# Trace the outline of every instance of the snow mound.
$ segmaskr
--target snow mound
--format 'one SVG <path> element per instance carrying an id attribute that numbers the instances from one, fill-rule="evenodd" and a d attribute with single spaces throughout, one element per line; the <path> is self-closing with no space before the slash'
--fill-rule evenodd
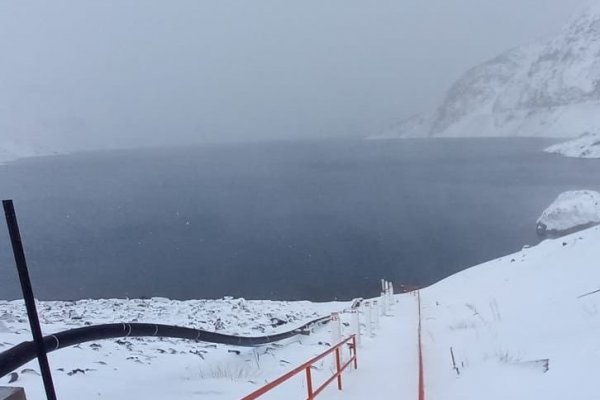
<path id="1" fill-rule="evenodd" d="M 600 223 L 600 193 L 589 190 L 583 190 L 579 191 L 568 191 L 560 194 L 549 207 L 545 210 L 537 221 L 537 230 L 539 235 L 552 235 L 568 233 L 580 228 Z"/>
<path id="2" fill-rule="evenodd" d="M 556 144 L 544 150 L 549 153 L 553 153 L 568 157 L 583 158 L 600 158 L 600 134 L 596 133 L 586 133 L 578 138 L 567 142 Z"/>
<path id="3" fill-rule="evenodd" d="M 514 136 L 541 137 L 576 137 L 586 132 L 600 129 L 600 31 L 600 4 L 597 0 L 578 12 L 560 32 L 547 40 L 512 49 L 469 70 L 452 85 L 445 95 L 443 100 L 435 110 L 399 123 L 381 134 L 386 137 L 491 137 Z"/>

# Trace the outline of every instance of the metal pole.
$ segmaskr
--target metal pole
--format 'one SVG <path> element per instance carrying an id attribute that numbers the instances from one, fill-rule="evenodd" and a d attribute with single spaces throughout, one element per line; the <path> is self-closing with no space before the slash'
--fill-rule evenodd
<path id="1" fill-rule="evenodd" d="M 366 316 L 367 334 L 368 338 L 373 336 L 372 327 L 372 310 L 371 303 L 367 301 L 366 303 L 365 301 Z"/>
<path id="2" fill-rule="evenodd" d="M 330 325 L 331 329 L 331 346 L 334 346 L 342 340 L 342 334 L 340 314 L 337 312 L 333 312 L 331 315 L 331 321 Z M 332 366 L 335 367 L 336 363 L 335 359 L 332 359 Z"/>
<path id="3" fill-rule="evenodd" d="M 380 309 L 379 304 L 377 300 L 374 300 L 373 303 L 374 312 L 373 310 L 374 322 L 374 326 L 377 331 L 380 327 L 379 317 Z"/>
<path id="4" fill-rule="evenodd" d="M 353 353 L 354 361 L 354 369 L 357 369 L 358 365 L 357 360 L 357 345 L 356 336 L 354 335 L 353 334 L 352 339 L 353 344 L 352 346 L 354 354 Z"/>
<path id="5" fill-rule="evenodd" d="M 331 344 L 332 346 L 340 342 L 342 338 L 340 314 L 337 312 L 333 312 L 331 315 L 331 325 L 330 323 L 331 329 L 331 339 L 332 343 Z"/>
<path id="6" fill-rule="evenodd" d="M 359 310 L 354 310 L 352 313 L 353 317 L 353 321 L 352 322 L 356 340 L 357 344 L 360 345 L 361 341 L 360 320 L 360 315 Z"/>
<path id="7" fill-rule="evenodd" d="M 3 204 L 15 261 L 26 307 L 33 337 L 36 347 L 37 354 L 47 399 L 50 400 L 57 400 L 56 396 L 50 368 L 49 364 L 36 308 L 34 296 L 29 276 L 28 269 L 17 220 L 12 200 L 4 200 Z"/>
<path id="8" fill-rule="evenodd" d="M 336 347 L 335 351 L 336 363 L 337 378 L 338 386 L 338 390 L 342 390 L 342 378 L 341 374 L 342 374 L 341 366 L 341 362 L 340 351 L 339 347 Z"/>

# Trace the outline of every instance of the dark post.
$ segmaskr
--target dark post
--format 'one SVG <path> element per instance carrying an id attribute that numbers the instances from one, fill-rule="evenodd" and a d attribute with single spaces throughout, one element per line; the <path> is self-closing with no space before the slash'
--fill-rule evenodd
<path id="1" fill-rule="evenodd" d="M 29 320 L 34 341 L 36 346 L 37 356 L 40 367 L 46 394 L 47 400 L 56 400 L 56 396 L 46 351 L 36 308 L 34 296 L 30 280 L 25 256 L 15 211 L 12 200 L 3 200 L 3 204 L 11 242 L 14 256 Z"/>

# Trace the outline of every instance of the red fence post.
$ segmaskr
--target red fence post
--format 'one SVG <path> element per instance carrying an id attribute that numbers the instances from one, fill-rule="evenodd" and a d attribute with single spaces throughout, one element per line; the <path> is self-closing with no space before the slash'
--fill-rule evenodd
<path id="1" fill-rule="evenodd" d="M 337 378 L 338 384 L 338 389 L 342 391 L 342 379 L 341 372 L 342 374 L 341 367 L 340 350 L 338 346 L 335 351 L 336 359 Z"/>
<path id="2" fill-rule="evenodd" d="M 306 376 L 307 384 L 308 400 L 313 400 L 314 398 L 313 394 L 312 379 L 311 371 L 311 367 L 310 365 L 306 367 Z"/>
<path id="3" fill-rule="evenodd" d="M 356 336 L 352 336 L 353 349 L 354 363 L 354 368 L 356 369 L 358 368 L 357 359 L 357 347 Z"/>
<path id="4" fill-rule="evenodd" d="M 422 350 L 422 325 L 421 306 L 421 302 L 420 291 L 417 291 L 418 313 L 418 364 L 418 374 L 419 372 L 418 381 L 418 400 L 425 400 L 425 391 L 423 359 Z"/>

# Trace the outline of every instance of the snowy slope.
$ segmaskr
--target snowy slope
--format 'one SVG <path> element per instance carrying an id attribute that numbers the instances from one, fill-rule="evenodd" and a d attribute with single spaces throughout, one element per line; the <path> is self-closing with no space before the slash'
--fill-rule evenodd
<path id="1" fill-rule="evenodd" d="M 571 232 L 576 229 L 594 224 L 600 223 L 600 193 L 589 190 L 582 190 L 580 191 L 568 191 L 560 194 L 542 214 L 537 221 L 537 230 L 540 235 L 548 235 L 561 234 Z"/>
<path id="2" fill-rule="evenodd" d="M 59 399 L 106 398 L 114 400 L 135 398 L 152 399 L 236 399 L 248 394 L 329 348 L 332 339 L 331 324 L 317 329 L 310 336 L 301 336 L 271 345 L 246 348 L 201 343 L 165 338 L 128 338 L 90 342 L 49 354 Z M 248 301 L 241 299 L 177 301 L 161 298 L 146 299 L 112 299 L 40 302 L 39 307 L 43 329 L 46 333 L 85 325 L 121 321 L 146 321 L 182 325 L 250 336 L 269 334 L 291 329 L 316 316 L 347 308 L 351 303 L 328 303 L 261 301 Z M 396 304 L 378 319 L 378 330 L 373 319 L 373 336 L 367 336 L 364 309 L 362 315 L 363 324 L 359 352 L 359 371 L 348 369 L 344 374 L 344 391 L 339 393 L 334 382 L 318 398 L 336 400 L 363 400 L 373 391 L 373 385 L 391 395 L 401 392 L 412 398 L 416 397 L 416 338 L 417 310 L 416 296 L 398 296 Z M 0 301 L 0 351 L 30 338 L 23 301 Z M 44 398 L 37 362 L 31 362 L 18 370 L 18 380 L 9 384 L 10 377 L 0 378 L 0 385 L 23 386 L 30 399 Z M 300 374 L 260 399 L 300 399 L 306 397 L 305 377 Z M 336 367 L 332 356 L 316 363 L 311 372 L 315 388 L 331 376 Z M 342 337 L 354 333 L 350 314 L 342 314 Z M 272 317 L 288 322 L 282 326 L 271 326 Z M 348 358 L 344 350 L 341 361 Z"/>
<path id="3" fill-rule="evenodd" d="M 560 400 L 577 395 L 577 399 L 599 399 L 596 376 L 600 357 L 600 260 L 600 227 L 593 227 L 468 269 L 421 290 L 426 399 L 435 400 L 523 400 L 528 399 Z M 164 339 L 127 339 L 93 342 L 50 354 L 60 399 L 102 398 L 125 399 L 135 393 L 139 399 L 228 399 L 239 398 L 326 349 L 331 337 L 327 327 L 311 335 L 277 345 L 248 349 Z M 175 301 L 157 298 L 148 300 L 84 300 L 76 302 L 40 302 L 43 327 L 46 332 L 93 323 L 127 320 L 157 321 L 243 334 L 270 333 L 347 306 L 341 303 L 246 301 L 242 299 Z M 332 386 L 319 397 L 328 400 L 360 400 L 374 394 L 378 400 L 397 399 L 399 394 L 416 399 L 416 333 L 417 317 L 415 297 L 410 295 L 397 296 L 398 303 L 388 317 L 381 319 L 382 329 L 372 338 L 363 338 L 359 353 L 359 370 L 345 374 L 345 391 L 339 394 Z M 30 339 L 22 303 L 2 301 L 0 305 L 0 349 Z M 19 371 L 19 379 L 11 385 L 24 385 L 31 399 L 42 398 L 41 382 L 33 362 Z M 304 380 L 299 376 L 265 399 L 304 398 L 306 391 Z M 320 383 L 332 372 L 331 359 L 319 363 L 313 371 L 313 378 Z M 270 323 L 272 316 L 288 321 L 287 326 L 273 327 Z M 7 384 L 7 378 L 1 378 L 0 384 Z"/>
<path id="4" fill-rule="evenodd" d="M 597 371 L 600 358 L 600 293 L 594 293 L 600 286 L 600 227 L 595 227 L 556 240 L 547 240 L 536 246 L 505 257 L 482 264 L 448 278 L 422 291 L 424 322 L 427 398 L 432 400 L 477 399 L 495 400 L 542 399 L 548 400 L 569 398 L 576 394 L 578 399 L 598 399 Z M 460 375 L 453 368 L 450 351 L 452 347 Z"/>
<path id="5" fill-rule="evenodd" d="M 377 136 L 390 137 L 419 137 L 430 136 L 453 137 L 530 136 L 549 137 L 573 137 L 600 128 L 600 0 L 594 0 L 589 6 L 576 14 L 560 33 L 550 39 L 510 50 L 468 71 L 453 84 L 436 110 L 422 116 L 412 117 Z"/>
<path id="6" fill-rule="evenodd" d="M 545 152 L 557 154 L 568 157 L 581 158 L 600 158 L 600 134 L 588 133 L 576 139 L 561 143 L 548 147 Z"/>

